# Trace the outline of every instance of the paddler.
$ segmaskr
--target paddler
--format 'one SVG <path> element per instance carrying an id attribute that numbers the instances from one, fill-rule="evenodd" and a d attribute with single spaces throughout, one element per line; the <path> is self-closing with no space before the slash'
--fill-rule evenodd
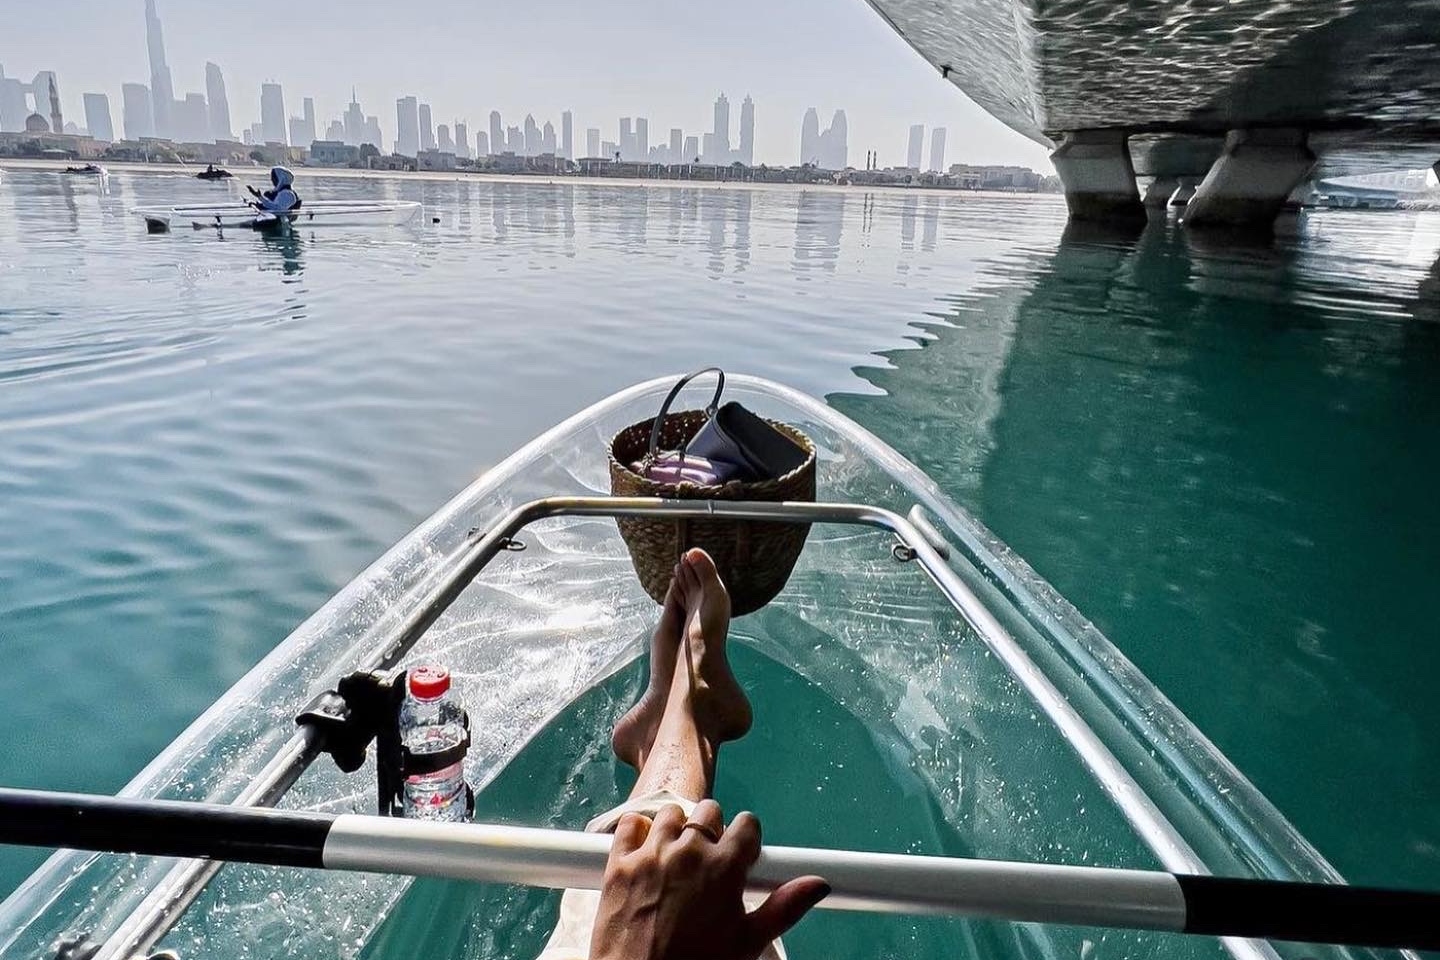
<path id="1" fill-rule="evenodd" d="M 262 192 L 247 184 L 247 188 L 257 199 L 250 203 L 258 209 L 266 212 L 279 214 L 293 211 L 301 207 L 301 200 L 292 187 L 294 176 L 286 167 L 275 166 L 270 173 L 272 188 Z"/>
<path id="2" fill-rule="evenodd" d="M 819 877 L 801 877 L 781 885 L 762 903 L 747 903 L 743 895 L 746 873 L 761 851 L 760 824 L 751 813 L 739 813 L 727 827 L 712 794 L 719 745 L 744 735 L 752 725 L 750 704 L 729 665 L 726 650 L 731 603 L 713 561 L 703 550 L 691 549 L 677 565 L 650 648 L 650 685 L 639 701 L 615 726 L 611 743 L 617 758 L 639 770 L 628 801 L 590 822 L 587 831 L 615 833 L 601 891 L 567 890 L 561 899 L 558 923 L 539 960 L 773 960 L 785 957 L 777 939 L 831 891 Z"/>

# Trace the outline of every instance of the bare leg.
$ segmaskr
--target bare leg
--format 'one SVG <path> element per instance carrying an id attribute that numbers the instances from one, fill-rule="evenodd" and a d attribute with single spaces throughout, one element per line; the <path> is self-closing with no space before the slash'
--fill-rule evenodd
<path id="1" fill-rule="evenodd" d="M 698 800 L 711 795 L 719 744 L 745 735 L 752 721 L 750 705 L 732 672 L 725 652 L 730 614 L 730 601 L 711 559 L 701 550 L 688 551 L 678 568 L 676 586 L 684 613 L 683 645 L 677 656 L 663 711 L 650 744 L 637 744 L 640 773 L 631 796 L 641 796 L 664 788 L 688 799 Z"/>
<path id="2" fill-rule="evenodd" d="M 639 700 L 617 723 L 612 734 L 612 749 L 618 758 L 638 770 L 658 731 L 665 709 L 679 654 L 686 614 L 679 585 L 680 564 L 676 564 L 672 582 L 665 598 L 661 617 L 651 640 L 649 685 Z"/>
<path id="3" fill-rule="evenodd" d="M 729 667 L 725 645 L 731 610 L 728 596 L 710 557 L 700 550 L 690 550 L 678 566 L 652 646 L 652 683 L 635 707 L 617 723 L 612 739 L 617 757 L 637 767 L 640 773 L 631 798 L 668 790 L 682 799 L 700 801 L 711 794 L 719 745 L 747 733 L 751 723 L 750 705 Z M 541 957 L 545 960 L 585 956 L 594 939 L 593 928 L 600 903 L 599 891 L 569 890 L 562 896 L 559 921 Z"/>

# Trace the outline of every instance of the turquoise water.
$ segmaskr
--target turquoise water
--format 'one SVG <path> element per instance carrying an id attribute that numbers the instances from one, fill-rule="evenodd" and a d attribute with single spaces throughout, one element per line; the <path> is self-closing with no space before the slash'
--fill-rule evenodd
<path id="1" fill-rule="evenodd" d="M 1429 691 L 1440 670 L 1428 603 L 1434 573 L 1440 341 L 1440 217 L 1321 213 L 1266 247 L 1200 246 L 1160 223 L 1136 239 L 1067 232 L 1056 201 L 917 194 L 312 179 L 307 196 L 418 198 L 439 224 L 270 238 L 248 234 L 145 236 L 130 207 L 208 200 L 236 189 L 167 176 L 114 174 L 107 190 L 49 173 L 7 171 L 0 183 L 0 637 L 13 667 L 0 675 L 1 783 L 114 791 L 305 615 L 450 494 L 547 425 L 621 386 L 665 371 L 719 362 L 824 395 L 929 471 L 1106 631 L 1350 878 L 1440 885 L 1440 708 Z M 719 792 L 728 804 L 757 806 L 785 841 L 822 843 L 847 810 L 890 811 L 848 831 L 882 849 L 916 837 L 937 852 L 954 838 L 924 810 L 907 806 L 903 770 L 837 709 L 759 656 L 741 664 L 779 727 L 728 754 Z M 542 820 L 565 783 L 546 781 L 545 748 L 572 756 L 614 713 L 585 703 L 485 796 L 495 813 Z M 897 951 L 946 954 L 943 930 L 918 922 L 893 928 Z M 534 944 L 535 911 L 504 896 L 521 925 L 503 935 L 518 956 Z M 0 891 L 17 884 L 41 855 L 0 851 Z M 790 757 L 794 791 L 753 792 L 778 754 Z M 845 920 L 800 933 L 799 947 L 844 943 Z M 479 944 L 494 927 L 459 930 L 451 920 L 434 934 Z M 402 931 L 422 922 L 424 890 L 407 900 Z M 625 781 L 598 757 L 605 795 Z M 807 787 L 832 791 L 817 816 Z"/>

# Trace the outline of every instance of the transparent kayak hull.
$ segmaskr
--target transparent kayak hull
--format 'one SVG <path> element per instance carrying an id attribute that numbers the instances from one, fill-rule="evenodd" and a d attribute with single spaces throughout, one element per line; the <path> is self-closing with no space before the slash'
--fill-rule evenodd
<path id="1" fill-rule="evenodd" d="M 764 415 L 797 424 L 818 443 L 820 500 L 874 504 L 904 514 L 918 504 L 953 549 L 949 565 L 1006 631 L 1035 677 L 1017 681 L 1012 664 L 962 620 L 916 566 L 895 561 L 883 533 L 818 524 L 786 590 L 768 608 L 735 622 L 732 637 L 822 691 L 903 756 L 898 760 L 970 856 L 1321 881 L 1340 880 L 1332 868 L 1237 771 L 1115 648 L 1018 558 L 904 458 L 824 403 L 769 381 L 733 375 L 728 395 Z M 530 499 L 608 492 L 605 443 L 622 427 L 653 414 L 674 380 L 668 377 L 628 388 L 563 422 L 487 472 L 361 574 L 280 644 L 127 785 L 121 795 L 232 802 L 293 735 L 295 713 L 370 652 L 366 632 L 384 617 L 402 616 L 446 560 L 474 532 Z M 635 576 L 612 519 L 564 516 L 528 528 L 525 551 L 498 556 L 422 638 L 413 655 L 446 661 L 463 684 L 486 695 L 468 700 L 474 738 L 466 775 L 482 794 L 562 712 L 575 724 L 574 704 L 641 654 L 657 612 Z M 294 871 L 227 865 L 162 942 L 186 957 L 352 957 L 360 955 L 409 885 L 401 878 Z M 59 941 L 80 937 L 102 944 L 175 864 L 150 858 L 60 851 L 0 906 L 0 960 L 45 956 Z M 1137 933 L 1123 941 L 1123 954 L 1239 958 L 1377 956 L 1378 952 Z M 373 805 L 373 770 L 345 777 L 324 757 L 298 780 L 281 807 L 369 813 Z M 1013 935 L 966 952 L 1039 957 L 1087 957 L 1094 949 L 1095 931 L 1021 924 Z M 1075 722 L 1060 723 L 1033 691 L 1047 686 L 1064 701 Z M 1096 763 L 1096 744 L 1116 770 Z M 584 738 L 604 744 L 603 729 Z"/>
<path id="2" fill-rule="evenodd" d="M 348 201 L 316 200 L 304 202 L 298 211 L 282 216 L 266 214 L 239 202 L 220 204 L 144 209 L 134 211 L 149 225 L 173 228 L 184 227 L 226 229 L 252 229 L 285 223 L 300 227 L 331 226 L 380 226 L 399 225 L 418 220 L 422 206 L 415 202 Z"/>

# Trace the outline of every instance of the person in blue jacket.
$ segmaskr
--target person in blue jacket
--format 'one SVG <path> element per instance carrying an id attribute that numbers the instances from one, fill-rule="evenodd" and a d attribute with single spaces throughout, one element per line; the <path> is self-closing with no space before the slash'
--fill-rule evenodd
<path id="1" fill-rule="evenodd" d="M 277 166 L 271 169 L 272 189 L 261 192 L 251 185 L 246 187 L 256 198 L 251 205 L 262 211 L 273 213 L 288 213 L 301 207 L 301 200 L 292 186 L 295 175 L 286 168 Z"/>

